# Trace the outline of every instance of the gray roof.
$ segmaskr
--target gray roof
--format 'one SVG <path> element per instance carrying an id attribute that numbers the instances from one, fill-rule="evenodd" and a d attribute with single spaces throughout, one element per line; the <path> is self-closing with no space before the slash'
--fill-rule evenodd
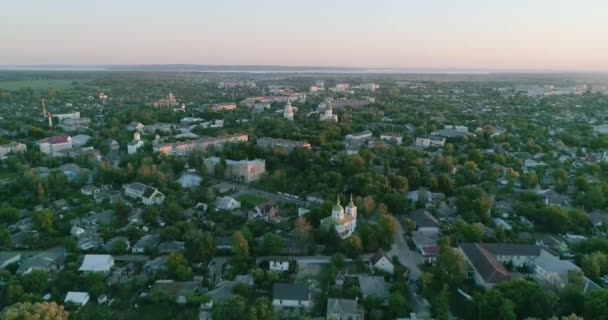
<path id="1" fill-rule="evenodd" d="M 500 262 L 496 259 L 495 255 L 486 250 L 481 244 L 467 243 L 463 243 L 459 246 L 473 267 L 480 275 L 486 283 L 496 283 L 507 280 L 510 280 L 510 274 Z"/>
<path id="2" fill-rule="evenodd" d="M 310 293 L 309 289 L 307 285 L 286 283 L 275 283 L 273 287 L 273 299 L 285 300 L 304 301 L 308 301 L 310 298 Z"/>
<path id="3" fill-rule="evenodd" d="M 339 299 L 329 298 L 327 301 L 327 315 L 334 314 L 347 315 L 358 314 L 358 305 L 357 300 Z"/>
<path id="4" fill-rule="evenodd" d="M 417 228 L 427 228 L 432 227 L 439 228 L 439 223 L 434 216 L 431 215 L 428 211 L 424 210 L 418 210 L 410 212 L 409 216 L 416 224 Z"/>
<path id="5" fill-rule="evenodd" d="M 382 276 L 360 276 L 358 277 L 360 289 L 364 297 L 370 296 L 374 296 L 385 299 L 390 295 L 389 290 L 390 285 L 386 282 Z"/>
<path id="6" fill-rule="evenodd" d="M 536 245 L 519 244 L 494 243 L 490 244 L 484 244 L 481 246 L 493 254 L 499 256 L 539 256 L 541 252 L 541 247 Z"/>
<path id="7" fill-rule="evenodd" d="M 158 235 L 145 235 L 138 241 L 137 242 L 134 246 L 135 247 L 152 248 L 157 246 L 160 241 L 160 236 Z"/>

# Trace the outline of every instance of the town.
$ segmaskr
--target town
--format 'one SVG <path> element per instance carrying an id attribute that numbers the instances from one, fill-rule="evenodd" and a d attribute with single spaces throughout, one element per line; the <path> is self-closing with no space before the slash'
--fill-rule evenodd
<path id="1" fill-rule="evenodd" d="M 570 79 L 493 76 L 421 78 L 414 75 L 193 73 L 185 77 L 173 72 L 5 72 L 0 73 L 0 232 L 1 302 L 8 320 L 15 307 L 53 308 L 71 319 L 513 319 L 535 318 L 600 319 L 608 314 L 608 214 L 608 126 L 604 112 L 608 106 L 608 82 L 577 78 Z M 1 89 L 11 78 L 31 78 L 27 87 Z"/>

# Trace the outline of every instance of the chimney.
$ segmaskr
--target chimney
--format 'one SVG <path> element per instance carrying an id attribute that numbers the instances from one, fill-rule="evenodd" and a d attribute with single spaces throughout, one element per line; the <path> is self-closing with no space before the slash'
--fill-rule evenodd
<path id="1" fill-rule="evenodd" d="M 53 126 L 52 119 L 52 115 L 49 111 L 48 113 L 48 123 L 50 128 L 54 127 Z"/>

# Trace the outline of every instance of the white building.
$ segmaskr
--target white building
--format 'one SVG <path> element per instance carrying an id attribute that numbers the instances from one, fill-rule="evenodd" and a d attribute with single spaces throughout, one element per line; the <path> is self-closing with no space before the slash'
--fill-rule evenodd
<path id="1" fill-rule="evenodd" d="M 67 294 L 64 301 L 65 304 L 71 304 L 76 305 L 81 307 L 87 304 L 90 298 L 88 293 L 86 292 L 77 292 L 71 291 L 67 293 Z"/>
<path id="2" fill-rule="evenodd" d="M 288 99 L 284 109 L 283 116 L 286 119 L 292 121 L 294 120 L 294 111 L 290 101 Z"/>
<path id="3" fill-rule="evenodd" d="M 4 158 L 7 154 L 11 153 L 23 153 L 27 151 L 27 146 L 24 144 L 16 142 L 13 142 L 8 144 L 2 145 L 0 145 L 0 158 Z"/>
<path id="4" fill-rule="evenodd" d="M 332 215 L 323 219 L 321 222 L 324 228 L 328 229 L 333 227 L 337 234 L 343 239 L 350 237 L 354 232 L 356 228 L 357 220 L 357 208 L 354 204 L 351 195 L 351 200 L 345 208 L 340 205 L 339 196 L 336 203 L 332 209 Z"/>
<path id="5" fill-rule="evenodd" d="M 216 200 L 216 209 L 221 210 L 228 210 L 226 211 L 238 209 L 241 207 L 241 203 L 235 199 L 231 197 L 227 196 L 223 197 L 217 197 Z"/>
<path id="6" fill-rule="evenodd" d="M 415 145 L 418 147 L 424 148 L 433 147 L 444 147 L 446 140 L 444 137 L 440 136 L 431 136 L 429 137 L 420 137 L 416 138 Z"/>
<path id="7" fill-rule="evenodd" d="M 108 274 L 114 265 L 114 259 L 111 255 L 97 254 L 87 254 L 85 256 L 81 266 L 80 265 L 79 271 L 87 273 L 96 272 L 104 273 Z"/>
<path id="8" fill-rule="evenodd" d="M 39 146 L 40 152 L 46 155 L 53 156 L 58 156 L 63 151 L 72 149 L 72 140 L 70 136 L 57 136 L 48 138 L 39 141 Z"/>
<path id="9" fill-rule="evenodd" d="M 371 266 L 379 270 L 392 274 L 394 271 L 394 265 L 382 249 L 378 249 L 378 250 L 370 259 Z"/>
<path id="10" fill-rule="evenodd" d="M 126 196 L 136 199 L 141 200 L 144 204 L 149 205 L 159 205 L 163 203 L 166 196 L 156 188 L 138 182 L 123 185 L 123 189 Z"/>
<path id="11" fill-rule="evenodd" d="M 366 141 L 371 139 L 372 137 L 372 132 L 367 130 L 365 131 L 346 135 L 346 140 L 357 141 Z"/>
<path id="12" fill-rule="evenodd" d="M 374 91 L 378 89 L 379 89 L 379 85 L 374 83 L 364 83 L 359 85 L 359 88 L 363 90 Z"/>
<path id="13" fill-rule="evenodd" d="M 55 117 L 59 120 L 59 122 L 70 119 L 70 120 L 75 119 L 79 119 L 80 117 L 80 112 L 74 112 L 74 113 L 56 114 L 52 115 Z"/>
<path id="14" fill-rule="evenodd" d="M 385 133 L 380 135 L 380 139 L 383 141 L 388 141 L 386 142 L 394 143 L 398 145 L 401 145 L 403 141 L 403 137 L 401 135 L 389 133 Z"/>
<path id="15" fill-rule="evenodd" d="M 277 258 L 273 258 L 269 259 L 269 270 L 272 271 L 285 272 L 289 270 L 290 260 L 286 258 L 282 257 L 275 257 Z"/>
<path id="16" fill-rule="evenodd" d="M 139 131 L 135 131 L 133 136 L 133 140 L 129 142 L 127 146 L 128 154 L 133 154 L 137 152 L 138 150 L 144 146 L 144 142 L 141 139 L 141 137 Z"/>
<path id="17" fill-rule="evenodd" d="M 254 160 L 242 160 L 238 161 L 232 160 L 226 160 L 225 177 L 234 180 L 246 183 L 254 182 L 260 179 L 265 172 L 265 160 L 261 159 L 256 159 Z M 208 174 L 214 174 L 216 165 L 221 162 L 221 159 L 217 157 L 210 157 L 203 160 Z"/>

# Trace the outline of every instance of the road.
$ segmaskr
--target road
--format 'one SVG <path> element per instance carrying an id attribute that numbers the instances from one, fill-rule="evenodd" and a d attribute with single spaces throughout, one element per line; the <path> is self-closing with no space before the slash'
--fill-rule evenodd
<path id="1" fill-rule="evenodd" d="M 281 203 L 293 203 L 302 207 L 306 207 L 310 204 L 308 202 L 291 197 L 269 192 L 254 188 L 248 185 L 231 182 L 232 184 L 236 186 L 238 190 L 237 194 L 233 195 L 233 197 L 237 197 L 242 194 L 251 194 L 263 198 L 276 202 Z"/>
<path id="2" fill-rule="evenodd" d="M 420 254 L 416 251 L 410 250 L 406 242 L 405 237 L 405 231 L 402 226 L 400 220 L 397 224 L 398 227 L 392 247 L 389 252 L 389 256 L 396 256 L 401 264 L 405 266 L 409 269 L 409 274 L 408 276 L 411 281 L 416 281 L 421 277 L 421 272 L 418 266 L 422 261 Z"/>

